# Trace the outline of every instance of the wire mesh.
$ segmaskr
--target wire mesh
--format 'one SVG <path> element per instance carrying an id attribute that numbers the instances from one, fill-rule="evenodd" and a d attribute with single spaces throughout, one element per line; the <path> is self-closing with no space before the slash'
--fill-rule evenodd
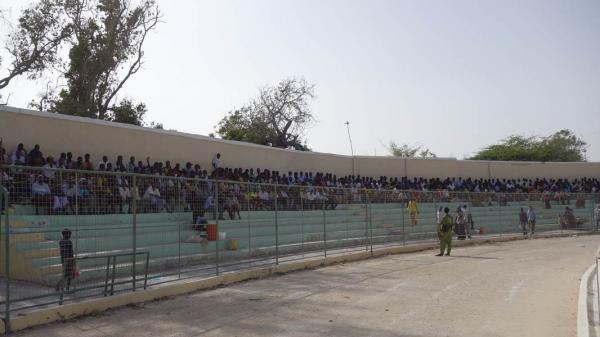
<path id="1" fill-rule="evenodd" d="M 200 278 L 246 269 L 349 253 L 438 240 L 438 224 L 447 206 L 455 222 L 455 235 L 460 241 L 499 235 L 532 235 L 543 232 L 597 230 L 600 220 L 597 193 L 510 193 L 505 191 L 475 192 L 441 190 L 429 191 L 402 188 L 401 183 L 368 188 L 360 184 L 335 184 L 321 176 L 289 174 L 284 177 L 269 171 L 216 170 L 212 175 L 188 163 L 184 167 L 136 162 L 112 165 L 104 160 L 94 166 L 88 158 L 80 158 L 79 170 L 48 167 L 0 166 L 3 205 L 1 229 L 11 255 L 10 261 L 2 262 L 2 312 L 16 311 L 77 301 L 88 298 L 139 290 L 182 279 Z M 7 268 L 12 273 L 8 292 L 5 274 Z"/>

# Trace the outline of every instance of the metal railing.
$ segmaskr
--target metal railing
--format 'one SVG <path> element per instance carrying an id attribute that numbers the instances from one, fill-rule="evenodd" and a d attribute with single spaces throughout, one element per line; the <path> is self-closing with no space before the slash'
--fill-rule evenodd
<path id="1" fill-rule="evenodd" d="M 460 225 L 456 233 L 459 239 L 507 235 L 522 235 L 548 231 L 597 231 L 594 214 L 599 194 L 497 193 L 381 190 L 300 185 L 282 185 L 198 178 L 171 177 L 115 172 L 70 170 L 33 167 L 0 166 L 0 204 L 4 203 L 2 227 L 3 258 L 2 273 L 3 290 L 2 298 L 4 322 L 10 323 L 11 313 L 121 293 L 186 279 L 208 277 L 225 273 L 307 259 L 320 259 L 336 255 L 437 240 L 437 212 L 440 207 L 449 207 Z M 526 228 L 520 210 L 526 211 L 530 205 L 537 212 L 537 219 Z M 61 283 L 66 278 L 74 286 L 65 292 Z M 75 262 L 69 266 L 70 248 Z M 65 237 L 65 228 L 73 235 Z M 417 208 L 407 205 L 412 200 Z M 142 269 L 145 277 L 139 278 Z"/>

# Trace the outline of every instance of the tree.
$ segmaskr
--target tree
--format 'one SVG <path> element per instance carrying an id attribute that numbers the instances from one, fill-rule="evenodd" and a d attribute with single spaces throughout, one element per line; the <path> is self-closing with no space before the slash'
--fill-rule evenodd
<path id="1" fill-rule="evenodd" d="M 0 89 L 4 88 L 17 76 L 27 74 L 29 79 L 36 79 L 48 68 L 58 64 L 60 60 L 57 54 L 61 45 L 69 38 L 72 32 L 72 26 L 67 22 L 62 14 L 65 1 L 61 0 L 43 0 L 24 10 L 20 17 L 16 30 L 9 34 L 6 47 L 8 54 L 12 57 L 12 61 L 7 69 L 3 70 L 4 74 L 0 76 Z M 2 62 L 0 58 L 0 67 Z"/>
<path id="2" fill-rule="evenodd" d="M 64 11 L 73 33 L 72 43 L 69 52 L 69 62 L 64 76 L 68 87 L 62 90 L 50 110 L 60 113 L 102 119 L 109 119 L 109 111 L 117 94 L 123 87 L 129 78 L 140 70 L 143 63 L 143 47 L 147 34 L 155 28 L 160 19 L 160 12 L 154 0 L 147 0 L 138 5 L 134 5 L 128 0 L 73 0 L 64 2 Z"/>
<path id="3" fill-rule="evenodd" d="M 487 146 L 469 159 L 478 160 L 520 161 L 562 162 L 569 162 L 584 161 L 587 143 L 575 135 L 572 131 L 564 129 L 546 137 L 526 137 L 518 135 L 513 135 L 503 140 L 498 144 Z"/>
<path id="4" fill-rule="evenodd" d="M 216 128 L 216 132 L 224 139 L 248 142 L 282 148 L 291 148 L 305 151 L 309 150 L 303 138 L 304 133 L 314 120 L 309 105 L 310 100 L 314 98 L 314 85 L 308 83 L 303 79 L 290 78 L 282 81 L 274 86 L 267 86 L 260 89 L 258 97 L 252 100 L 241 108 L 229 112 L 219 123 Z"/>
<path id="5" fill-rule="evenodd" d="M 106 118 L 106 119 L 110 121 L 141 126 L 144 126 L 144 118 L 147 111 L 146 105 L 143 103 L 139 103 L 136 105 L 129 99 L 123 99 L 120 104 L 111 108 L 109 113 Z"/>
<path id="6" fill-rule="evenodd" d="M 437 158 L 436 154 L 431 151 L 427 148 L 420 146 L 411 146 L 407 144 L 399 145 L 393 141 L 390 141 L 387 147 L 391 155 L 403 158 Z"/>

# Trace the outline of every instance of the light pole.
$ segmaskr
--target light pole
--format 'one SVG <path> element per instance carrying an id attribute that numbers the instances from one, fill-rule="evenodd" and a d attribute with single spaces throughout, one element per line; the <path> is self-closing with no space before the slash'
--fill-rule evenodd
<path id="1" fill-rule="evenodd" d="M 350 122 L 348 121 L 347 121 L 343 124 L 345 124 L 347 128 L 347 132 L 348 134 L 351 151 L 352 159 L 352 174 L 354 177 L 354 168 L 355 164 L 354 162 L 355 160 L 353 151 L 353 147 L 351 138 L 350 134 L 349 127 Z"/>

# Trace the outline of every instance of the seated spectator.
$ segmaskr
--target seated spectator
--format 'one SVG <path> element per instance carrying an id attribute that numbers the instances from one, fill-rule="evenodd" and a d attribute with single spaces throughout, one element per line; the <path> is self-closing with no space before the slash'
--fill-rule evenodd
<path id="1" fill-rule="evenodd" d="M 42 172 L 45 178 L 50 179 L 54 179 L 55 175 L 55 170 L 52 170 L 58 167 L 57 166 L 52 156 L 48 156 L 45 165 L 42 167 L 46 168 Z"/>
<path id="2" fill-rule="evenodd" d="M 270 198 L 269 192 L 265 189 L 259 188 L 258 197 L 259 204 L 262 210 L 263 209 L 271 209 L 272 202 Z"/>
<path id="3" fill-rule="evenodd" d="M 45 207 L 49 208 L 51 204 L 51 193 L 49 185 L 44 181 L 43 175 L 38 175 L 35 181 L 31 186 L 32 196 L 32 203 L 34 204 L 36 211 L 36 215 L 39 215 L 39 207 Z"/>
<path id="4" fill-rule="evenodd" d="M 162 211 L 165 207 L 165 200 L 161 197 L 160 190 L 156 187 L 153 186 L 153 182 L 150 182 L 147 187 L 144 194 L 143 199 L 149 201 L 153 211 L 158 212 Z M 156 182 L 154 185 L 157 185 Z"/>
<path id="5" fill-rule="evenodd" d="M 131 213 L 132 197 L 131 191 L 129 187 L 129 183 L 127 178 L 121 177 L 118 180 L 119 204 L 119 213 L 123 213 L 123 204 L 127 204 L 128 208 L 128 213 Z"/>
<path id="6" fill-rule="evenodd" d="M 22 143 L 18 144 L 17 149 L 14 150 L 11 155 L 10 162 L 13 165 L 26 165 L 27 163 L 27 152 L 24 147 L 25 146 Z"/>

